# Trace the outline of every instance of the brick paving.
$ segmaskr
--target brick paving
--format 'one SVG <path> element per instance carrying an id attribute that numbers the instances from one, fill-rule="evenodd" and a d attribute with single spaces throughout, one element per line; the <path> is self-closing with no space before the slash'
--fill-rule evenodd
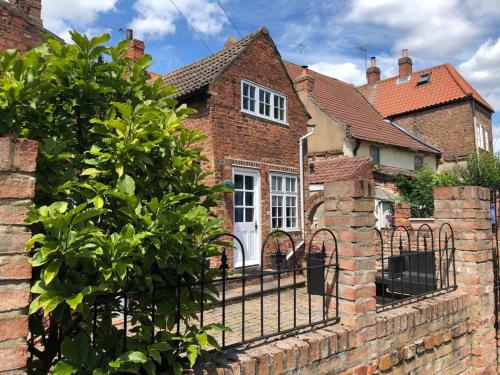
<path id="1" fill-rule="evenodd" d="M 245 340 L 261 337 L 261 296 L 246 298 L 244 320 L 241 300 L 235 301 L 226 306 L 225 313 L 226 318 L 225 325 L 230 328 L 232 332 L 226 332 L 225 345 L 231 345 L 242 341 L 243 320 L 244 324 Z M 267 335 L 294 328 L 294 298 L 293 289 L 285 289 L 279 293 L 280 303 L 278 303 L 278 291 L 274 290 L 263 296 L 264 315 L 263 334 Z M 306 285 L 302 284 L 302 286 L 296 289 L 296 326 L 304 325 L 309 323 L 309 296 Z M 322 308 L 323 304 L 323 297 L 314 295 L 311 298 L 311 323 L 320 322 L 323 318 Z M 204 316 L 204 324 L 215 323 L 222 323 L 222 307 L 219 306 L 206 312 Z M 335 300 L 325 296 L 325 306 L 332 305 L 324 311 L 327 317 L 335 317 Z M 222 344 L 222 334 L 215 335 L 220 344 Z M 278 324 L 278 316 L 280 316 L 280 321 Z M 277 307 L 280 307 L 279 315 Z"/>

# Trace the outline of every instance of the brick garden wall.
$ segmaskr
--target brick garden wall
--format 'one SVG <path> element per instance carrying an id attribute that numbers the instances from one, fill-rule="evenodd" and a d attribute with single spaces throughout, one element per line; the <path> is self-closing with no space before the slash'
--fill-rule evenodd
<path id="1" fill-rule="evenodd" d="M 497 374 L 496 350 L 497 346 L 494 328 L 491 250 L 491 229 L 489 218 L 489 190 L 476 187 L 454 188 L 440 188 L 435 191 L 436 227 L 447 221 L 455 228 L 456 242 L 457 290 L 390 310 L 377 313 L 375 302 L 375 266 L 376 248 L 373 235 L 373 181 L 359 180 L 325 184 L 325 225 L 336 232 L 339 241 L 340 269 L 340 323 L 306 332 L 271 343 L 228 351 L 217 356 L 213 362 L 200 365 L 195 372 L 206 374 L 233 374 L 254 375 L 277 374 L 414 374 L 427 373 L 460 374 Z"/>
<path id="2" fill-rule="evenodd" d="M 37 143 L 26 139 L 13 139 L 4 137 L 0 139 L 0 360 L 0 373 L 19 374 L 24 367 L 27 359 L 27 350 L 26 341 L 28 329 L 27 311 L 30 295 L 31 266 L 26 256 L 25 245 L 31 235 L 23 223 L 28 207 L 32 202 L 34 196 L 35 180 L 33 174 L 35 170 L 37 153 Z"/>

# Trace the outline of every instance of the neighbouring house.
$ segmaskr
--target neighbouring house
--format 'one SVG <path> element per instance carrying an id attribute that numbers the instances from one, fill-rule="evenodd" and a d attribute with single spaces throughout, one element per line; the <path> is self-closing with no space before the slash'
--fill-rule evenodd
<path id="1" fill-rule="evenodd" d="M 458 163 L 463 163 L 469 155 L 481 151 L 492 151 L 492 124 L 491 120 L 494 109 L 457 71 L 451 64 L 447 63 L 413 72 L 412 67 L 412 60 L 408 55 L 408 51 L 404 49 L 401 57 L 398 61 L 399 73 L 396 77 L 380 80 L 380 70 L 376 65 L 376 59 L 372 56 L 371 65 L 366 72 L 368 83 L 358 88 L 359 92 L 365 97 L 380 114 L 384 118 L 397 123 L 409 131 L 440 149 L 443 153 L 440 169 L 447 169 Z"/>
<path id="2" fill-rule="evenodd" d="M 15 49 L 19 51 L 26 51 L 44 42 L 45 35 L 49 35 L 58 39 L 58 37 L 43 27 L 43 23 L 41 17 L 41 0 L 0 0 L 0 50 Z"/>
<path id="3" fill-rule="evenodd" d="M 172 85 L 177 89 L 176 99 L 198 111 L 185 122 L 190 126 L 208 135 L 201 145 L 209 162 L 205 166 L 213 174 L 210 183 L 226 183 L 234 186 L 234 193 L 225 193 L 223 201 L 215 211 L 216 215 L 224 220 L 225 229 L 240 238 L 244 242 L 246 265 L 259 265 L 261 261 L 261 244 L 273 229 L 281 229 L 293 235 L 296 245 L 301 243 L 302 216 L 301 197 L 303 183 L 300 178 L 300 147 L 304 146 L 301 139 L 307 132 L 309 116 L 296 92 L 279 53 L 267 29 L 262 28 L 238 41 L 230 37 L 221 51 L 169 73 L 163 77 L 165 84 Z M 233 259 L 235 268 L 242 265 L 242 255 L 237 250 Z"/>
<path id="4" fill-rule="evenodd" d="M 329 174 L 324 171 L 332 171 L 340 166 L 337 158 L 348 158 L 366 156 L 371 157 L 373 164 L 373 175 L 376 185 L 376 206 L 377 226 L 382 227 L 387 226 L 386 213 L 390 208 L 392 202 L 397 195 L 397 189 L 393 182 L 396 173 L 412 174 L 416 169 L 426 166 L 435 170 L 438 165 L 441 151 L 400 126 L 384 119 L 352 85 L 314 71 L 306 67 L 287 62 L 285 64 L 303 103 L 312 117 L 310 121 L 315 124 L 315 131 L 308 141 L 310 192 L 321 190 Z M 356 164 L 340 170 L 350 173 L 350 168 L 360 167 L 366 162 L 362 159 L 357 159 Z M 330 167 L 327 163 L 333 163 Z"/>

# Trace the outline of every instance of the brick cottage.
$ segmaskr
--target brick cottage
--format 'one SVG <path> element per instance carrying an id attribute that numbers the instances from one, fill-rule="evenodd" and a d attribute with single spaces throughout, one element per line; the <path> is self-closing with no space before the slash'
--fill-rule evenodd
<path id="1" fill-rule="evenodd" d="M 307 132 L 309 116 L 301 102 L 276 47 L 267 30 L 262 28 L 238 41 L 230 38 L 222 50 L 210 56 L 172 72 L 163 77 L 165 84 L 171 84 L 178 89 L 176 97 L 179 101 L 198 111 L 185 122 L 190 126 L 203 132 L 207 137 L 201 144 L 209 161 L 205 167 L 213 173 L 211 183 L 229 182 L 234 185 L 235 192 L 225 194 L 223 203 L 216 210 L 216 215 L 224 220 L 226 230 L 233 233 L 244 242 L 247 265 L 259 265 L 261 243 L 273 228 L 281 229 L 293 234 L 298 244 L 301 238 L 301 195 L 303 183 L 300 178 L 300 147 L 304 147 L 301 139 Z M 234 266 L 241 266 L 241 256 L 235 255 Z"/>
<path id="2" fill-rule="evenodd" d="M 376 61 L 372 57 L 372 65 L 367 70 L 367 77 L 368 83 L 358 88 L 360 92 L 384 118 L 393 121 L 427 141 L 443 151 L 442 165 L 440 169 L 453 167 L 454 163 L 461 163 L 471 154 L 481 151 L 491 152 L 493 148 L 492 139 L 492 126 L 491 119 L 494 109 L 457 71 L 451 64 L 447 63 L 413 72 L 412 68 L 413 64 L 412 60 L 408 55 L 408 51 L 404 49 L 401 57 L 398 61 L 399 71 L 398 76 L 380 80 L 380 70 L 376 65 Z"/>

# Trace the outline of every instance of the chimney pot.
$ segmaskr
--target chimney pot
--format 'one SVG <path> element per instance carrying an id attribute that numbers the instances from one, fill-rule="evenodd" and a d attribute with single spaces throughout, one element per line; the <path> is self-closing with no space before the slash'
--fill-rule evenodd
<path id="1" fill-rule="evenodd" d="M 381 73 L 380 69 L 376 66 L 376 57 L 372 55 L 371 60 L 371 66 L 367 69 L 366 74 L 368 84 L 373 84 L 379 81 Z"/>
<path id="2" fill-rule="evenodd" d="M 412 72 L 412 60 L 408 55 L 408 49 L 403 49 L 402 52 L 402 57 L 398 59 L 399 71 L 399 77 L 402 78 L 407 76 L 411 74 Z"/>
<path id="3" fill-rule="evenodd" d="M 312 77 L 309 73 L 308 66 L 306 65 L 302 65 L 301 68 L 301 73 L 294 81 L 294 85 L 295 89 L 299 92 L 304 91 L 308 93 L 312 92 L 314 88 L 314 77 Z"/>
<path id="4" fill-rule="evenodd" d="M 133 40 L 133 30 L 131 29 L 126 29 L 126 40 Z"/>

